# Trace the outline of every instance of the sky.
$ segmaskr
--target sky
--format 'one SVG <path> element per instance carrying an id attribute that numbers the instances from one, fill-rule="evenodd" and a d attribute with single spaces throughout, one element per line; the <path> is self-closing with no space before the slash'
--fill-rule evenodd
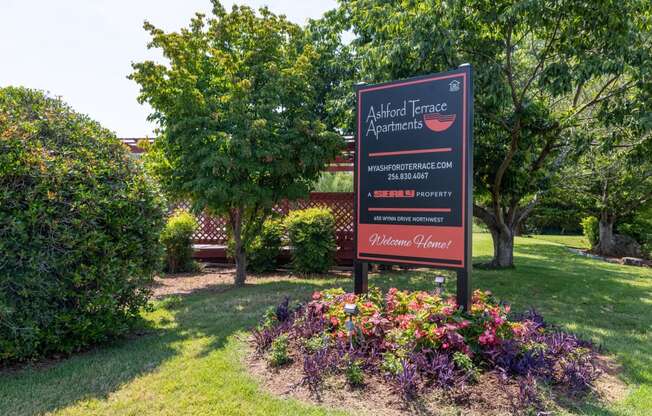
<path id="1" fill-rule="evenodd" d="M 138 85 L 126 78 L 131 72 L 131 63 L 148 59 L 161 60 L 161 54 L 146 47 L 150 36 L 141 28 L 145 20 L 166 31 L 178 30 L 187 25 L 196 11 L 209 14 L 212 6 L 209 0 L 0 0 L 0 87 L 11 85 L 45 90 L 54 96 L 59 96 L 77 111 L 88 115 L 116 133 L 120 137 L 152 137 L 155 126 L 146 120 L 151 108 L 137 103 Z M 326 11 L 335 7 L 335 0 L 241 0 L 234 3 L 249 5 L 256 8 L 266 5 L 275 13 L 285 15 L 293 22 L 303 24 L 310 18 L 318 18 Z M 235 1 L 221 1 L 228 10 Z"/>

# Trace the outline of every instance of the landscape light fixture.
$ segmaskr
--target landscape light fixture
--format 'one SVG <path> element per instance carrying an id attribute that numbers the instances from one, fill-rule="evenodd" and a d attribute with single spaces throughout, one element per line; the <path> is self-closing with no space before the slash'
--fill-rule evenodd
<path id="1" fill-rule="evenodd" d="M 356 315 L 358 312 L 357 305 L 355 304 L 345 304 L 344 308 L 344 312 L 350 317 L 353 315 Z"/>
<path id="2" fill-rule="evenodd" d="M 436 293 L 439 295 L 443 294 L 444 289 L 445 277 L 446 276 L 443 276 L 439 275 L 435 277 L 435 282 L 437 285 Z"/>
<path id="3" fill-rule="evenodd" d="M 348 318 L 345 324 L 347 330 L 350 347 L 353 350 L 353 344 L 352 339 L 353 333 L 355 329 L 355 325 L 352 320 L 352 317 L 358 313 L 357 304 L 348 304 L 348 303 L 344 305 L 344 311 Z"/>

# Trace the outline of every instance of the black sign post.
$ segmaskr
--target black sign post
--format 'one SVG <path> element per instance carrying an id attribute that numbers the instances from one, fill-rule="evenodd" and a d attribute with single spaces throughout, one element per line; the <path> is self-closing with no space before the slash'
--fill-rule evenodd
<path id="1" fill-rule="evenodd" d="M 357 119 L 355 173 L 355 240 L 354 287 L 356 294 L 367 291 L 367 271 L 369 262 L 406 264 L 414 266 L 450 269 L 457 271 L 457 297 L 459 305 L 468 309 L 471 293 L 470 274 L 471 270 L 472 228 L 473 139 L 472 128 L 473 112 L 472 73 L 470 65 L 466 64 L 453 71 L 379 84 L 359 86 L 357 90 Z"/>

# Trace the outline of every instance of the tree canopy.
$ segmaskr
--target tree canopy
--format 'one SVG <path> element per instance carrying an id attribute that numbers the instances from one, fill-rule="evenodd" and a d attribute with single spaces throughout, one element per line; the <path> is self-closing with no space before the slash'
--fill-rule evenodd
<path id="1" fill-rule="evenodd" d="M 648 0 L 561 0 L 527 1 L 444 0 L 387 2 L 374 0 L 341 0 L 340 5 L 341 20 L 348 22 L 354 34 L 353 47 L 359 63 L 361 80 L 368 82 L 385 81 L 454 68 L 467 61 L 473 65 L 475 77 L 475 131 L 474 176 L 475 196 L 474 214 L 486 223 L 494 239 L 494 266 L 511 266 L 513 262 L 513 232 L 535 206 L 541 193 L 550 188 L 553 173 L 590 140 L 588 119 L 618 117 L 624 108 L 650 102 L 652 66 L 650 37 L 652 6 Z M 639 89 L 639 95 L 628 94 L 634 89 Z"/>
<path id="2" fill-rule="evenodd" d="M 585 212 L 595 215 L 599 220 L 599 240 L 595 251 L 605 255 L 615 255 L 617 250 L 613 236 L 614 226 L 618 221 L 635 215 L 637 211 L 652 201 L 652 137 L 650 133 L 652 126 L 648 111 L 644 109 L 628 108 L 626 113 L 619 117 L 610 118 L 592 128 L 593 140 L 588 146 L 588 150 L 579 157 L 576 164 L 567 166 L 561 173 L 560 187 L 584 208 Z"/>
<path id="3" fill-rule="evenodd" d="M 149 103 L 154 110 L 150 117 L 161 125 L 161 137 L 156 140 L 148 162 L 171 194 L 190 199 L 196 208 L 227 216 L 234 240 L 237 269 L 236 284 L 244 284 L 246 263 L 245 246 L 259 230 L 275 202 L 284 198 L 292 199 L 304 196 L 327 163 L 333 159 L 343 144 L 340 136 L 327 130 L 320 118 L 319 97 L 324 95 L 319 69 L 320 56 L 304 30 L 263 8 L 257 12 L 246 6 L 235 6 L 228 12 L 215 0 L 211 19 L 197 13 L 189 27 L 178 32 L 166 33 L 146 21 L 145 26 L 153 38 L 148 47 L 161 49 L 168 62 L 164 64 L 147 61 L 135 64 L 131 78 L 141 86 L 140 101 Z"/>

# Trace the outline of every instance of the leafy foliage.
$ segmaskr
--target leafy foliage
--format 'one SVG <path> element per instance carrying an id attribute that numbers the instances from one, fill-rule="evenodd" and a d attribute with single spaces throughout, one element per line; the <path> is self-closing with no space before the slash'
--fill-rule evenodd
<path id="1" fill-rule="evenodd" d="M 196 270 L 197 266 L 192 257 L 193 252 L 192 245 L 192 237 L 198 226 L 197 221 L 193 215 L 185 211 L 178 211 L 169 217 L 160 237 L 162 243 L 165 247 L 166 259 L 166 271 L 172 273 L 184 272 Z"/>
<path id="2" fill-rule="evenodd" d="M 619 233 L 632 237 L 643 246 L 645 252 L 650 256 L 652 256 L 652 208 L 646 208 L 648 209 L 643 209 L 628 218 L 617 224 L 617 229 Z"/>
<path id="3" fill-rule="evenodd" d="M 579 160 L 577 165 L 565 170 L 562 175 L 565 179 L 564 184 L 566 191 L 572 193 L 573 197 L 581 203 L 585 211 L 598 218 L 599 237 L 592 246 L 596 251 L 605 255 L 617 255 L 621 248 L 617 246 L 613 233 L 615 225 L 625 219 L 632 218 L 652 200 L 652 126 L 652 122 L 646 126 L 644 115 L 635 112 L 618 120 L 623 124 L 614 125 L 605 122 L 600 129 L 596 129 L 595 135 L 604 140 L 602 144 L 594 143 L 591 147 Z M 638 235 L 642 243 L 646 242 Z"/>
<path id="4" fill-rule="evenodd" d="M 249 256 L 247 265 L 250 270 L 258 273 L 271 271 L 275 270 L 278 264 L 277 259 L 283 243 L 283 239 L 285 231 L 284 226 L 282 221 L 278 219 L 267 219 L 263 224 L 260 234 L 254 237 L 247 250 Z"/>
<path id="5" fill-rule="evenodd" d="M 112 133 L 87 117 L 77 113 L 59 99 L 51 98 L 38 91 L 21 88 L 7 87 L 0 90 L 0 360 L 22 360 L 55 353 L 69 353 L 124 333 L 138 318 L 142 307 L 146 305 L 149 293 L 147 286 L 160 264 L 162 253 L 159 237 L 164 221 L 164 202 L 155 187 Z"/>
<path id="6" fill-rule="evenodd" d="M 346 366 L 345 371 L 345 375 L 346 379 L 350 386 L 357 387 L 364 385 L 364 374 L 362 368 L 363 361 L 359 359 L 354 360 L 350 360 Z"/>
<path id="7" fill-rule="evenodd" d="M 285 222 L 290 243 L 292 247 L 292 264 L 295 270 L 301 273 L 322 273 L 328 271 L 333 263 L 336 248 L 335 231 L 335 220 L 331 211 L 326 208 L 309 208 L 309 209 L 293 211 L 286 217 Z"/>
<path id="8" fill-rule="evenodd" d="M 501 267 L 513 265 L 513 235 L 518 226 L 530 213 L 545 192 L 555 185 L 554 173 L 585 151 L 596 127 L 593 120 L 614 124 L 630 113 L 640 120 L 650 124 L 652 58 L 649 18 L 652 6 L 648 0 L 598 0 L 589 2 L 570 0 L 521 1 L 499 0 L 400 2 L 373 0 L 342 0 L 339 9 L 342 23 L 354 33 L 352 45 L 360 70 L 359 81 L 380 82 L 452 69 L 467 62 L 474 66 L 474 138 L 474 215 L 480 218 L 492 232 L 496 249 L 492 265 Z"/>
<path id="9" fill-rule="evenodd" d="M 316 88 L 319 83 L 319 54 L 307 41 L 308 35 L 299 27 L 263 8 L 256 12 L 247 6 L 236 6 L 228 13 L 218 1 L 213 1 L 213 16 L 207 19 L 199 13 L 192 19 L 189 27 L 178 32 L 166 33 L 147 22 L 145 26 L 153 38 L 148 47 L 161 49 L 168 62 L 167 66 L 149 61 L 134 64 L 131 78 L 141 86 L 139 100 L 150 104 L 154 110 L 150 118 L 160 123 L 162 133 L 147 156 L 148 164 L 170 194 L 191 200 L 197 209 L 228 216 L 237 267 L 236 284 L 243 285 L 246 277 L 246 248 L 259 232 L 275 203 L 285 198 L 294 199 L 305 196 L 325 165 L 336 156 L 343 143 L 340 136 L 327 130 L 320 118 L 316 103 L 320 93 Z"/>
<path id="10" fill-rule="evenodd" d="M 269 358 L 269 362 L 271 366 L 276 367 L 289 363 L 291 359 L 289 355 L 289 340 L 287 334 L 281 334 L 272 341 L 270 351 Z"/>
<path id="11" fill-rule="evenodd" d="M 599 222 L 597 218 L 593 216 L 589 216 L 582 219 L 581 223 L 583 231 L 583 234 L 587 239 L 593 248 L 598 244 L 599 238 L 599 233 L 598 224 Z"/>
<path id="12" fill-rule="evenodd" d="M 353 192 L 353 175 L 349 172 L 322 172 L 314 187 L 314 191 L 319 192 Z"/>

